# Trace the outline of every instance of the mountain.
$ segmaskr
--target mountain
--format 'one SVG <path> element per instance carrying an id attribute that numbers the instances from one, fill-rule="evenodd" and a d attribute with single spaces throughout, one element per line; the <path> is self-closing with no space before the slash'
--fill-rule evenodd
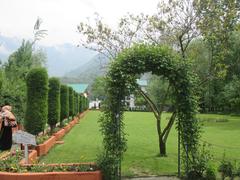
<path id="1" fill-rule="evenodd" d="M 47 57 L 47 66 L 49 73 L 50 76 L 58 76 L 58 77 L 62 76 L 66 73 L 77 67 L 82 65 L 91 60 L 96 54 L 96 53 L 85 48 L 81 47 L 77 47 L 70 44 L 64 44 L 59 46 L 51 47 L 47 47 L 45 53 L 46 51 Z"/>
<path id="2" fill-rule="evenodd" d="M 55 76 L 60 77 L 62 76 L 73 69 L 86 63 L 96 55 L 96 53 L 83 47 L 77 47 L 71 44 L 66 43 L 64 44 L 53 46 L 39 46 L 38 48 L 42 49 L 46 54 L 47 58 L 47 62 L 46 63 L 49 75 L 50 76 Z M 3 62 L 7 61 L 8 56 L 19 48 L 21 44 L 22 40 L 21 40 L 17 38 L 13 38 L 7 37 L 0 35 L 0 58 Z"/>
<path id="3" fill-rule="evenodd" d="M 92 84 L 92 83 L 96 77 L 101 76 L 105 74 L 107 70 L 107 65 L 109 62 L 108 58 L 100 54 L 97 54 L 88 62 L 69 72 L 65 74 L 63 78 L 62 77 L 62 82 L 71 83 L 78 83 L 76 82 L 85 83 Z"/>

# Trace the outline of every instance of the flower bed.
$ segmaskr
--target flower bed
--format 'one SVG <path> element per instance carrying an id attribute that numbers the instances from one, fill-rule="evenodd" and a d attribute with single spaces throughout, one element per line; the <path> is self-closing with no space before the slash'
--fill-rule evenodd
<path id="1" fill-rule="evenodd" d="M 101 172 L 97 170 L 96 164 L 92 163 L 80 163 L 72 164 L 74 163 L 68 164 L 51 164 L 47 165 L 43 164 L 24 164 L 21 160 L 19 164 L 18 161 L 23 158 L 23 151 L 16 151 L 16 153 L 9 153 L 9 155 L 1 159 L 0 164 L 0 179 L 3 180 L 43 180 L 41 179 L 58 180 L 102 180 Z M 29 153 L 29 159 L 32 158 L 30 154 L 34 154 L 34 153 Z M 36 150 L 34 157 L 36 157 Z"/>
<path id="2" fill-rule="evenodd" d="M 54 146 L 56 139 L 56 137 L 55 136 L 51 136 L 49 139 L 42 144 L 37 145 L 35 149 L 37 150 L 38 157 L 39 156 L 41 156 L 47 154 L 51 147 Z"/>
<path id="3" fill-rule="evenodd" d="M 64 129 L 60 129 L 60 130 L 53 134 L 53 136 L 57 137 L 56 138 L 56 140 L 60 140 L 65 134 L 65 130 Z"/>
<path id="4" fill-rule="evenodd" d="M 0 179 L 3 180 L 43 180 L 102 180 L 102 176 L 100 171 L 94 171 L 92 172 L 55 172 L 37 173 L 14 173 L 0 172 Z"/>
<path id="5" fill-rule="evenodd" d="M 0 179 L 3 180 L 43 180 L 102 180 L 102 176 L 100 171 L 94 171 L 92 172 L 54 172 L 36 173 L 14 173 L 0 172 Z"/>
<path id="6" fill-rule="evenodd" d="M 35 150 L 30 150 L 29 154 L 28 155 L 28 162 L 29 164 L 33 164 L 36 163 L 38 155 L 37 157 L 37 151 Z M 18 163 L 22 164 L 25 164 L 25 159 L 23 159 Z"/>
<path id="7" fill-rule="evenodd" d="M 65 132 L 68 133 L 70 131 L 71 127 L 71 125 L 69 123 L 68 125 L 64 127 Z"/>

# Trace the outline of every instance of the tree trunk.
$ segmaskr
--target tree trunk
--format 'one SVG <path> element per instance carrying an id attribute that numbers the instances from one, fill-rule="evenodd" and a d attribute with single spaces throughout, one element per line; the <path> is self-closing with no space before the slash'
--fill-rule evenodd
<path id="1" fill-rule="evenodd" d="M 167 156 L 166 151 L 166 144 L 163 140 L 162 137 L 159 141 L 160 155 L 162 157 Z"/>

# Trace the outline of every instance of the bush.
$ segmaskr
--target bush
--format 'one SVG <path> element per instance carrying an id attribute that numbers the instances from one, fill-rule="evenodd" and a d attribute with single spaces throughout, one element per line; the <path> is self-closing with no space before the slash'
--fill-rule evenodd
<path id="1" fill-rule="evenodd" d="M 69 117 L 69 90 L 67 86 L 65 85 L 61 85 L 60 94 L 61 109 L 60 118 L 60 123 L 62 126 L 62 122 L 64 119 Z"/>
<path id="2" fill-rule="evenodd" d="M 228 177 L 232 178 L 233 176 L 233 166 L 231 162 L 230 161 L 226 161 L 224 157 L 223 160 L 221 162 L 220 166 L 218 168 L 218 172 L 222 173 L 221 174 L 221 176 L 223 180 L 227 177 Z"/>
<path id="3" fill-rule="evenodd" d="M 69 87 L 69 116 L 73 116 L 74 114 L 74 91 L 72 87 Z"/>
<path id="4" fill-rule="evenodd" d="M 82 110 L 82 97 L 83 96 L 79 95 L 79 111 L 81 114 Z"/>
<path id="5" fill-rule="evenodd" d="M 79 114 L 78 113 L 78 112 L 79 106 L 78 108 L 79 102 L 78 94 L 79 93 L 75 92 L 74 101 L 75 99 L 75 115 Z"/>
<path id="6" fill-rule="evenodd" d="M 42 131 L 44 130 L 47 121 L 48 113 L 48 76 L 47 72 L 45 68 L 36 68 L 31 70 L 28 74 L 26 78 L 27 88 L 27 103 L 26 107 L 25 124 L 25 128 L 28 132 L 32 134 L 37 135 Z"/>
<path id="7" fill-rule="evenodd" d="M 216 180 L 216 176 L 215 171 L 213 168 L 209 167 L 206 169 L 205 179 L 208 180 Z"/>
<path id="8" fill-rule="evenodd" d="M 48 101 L 48 123 L 50 126 L 52 132 L 53 130 L 58 122 L 59 122 L 60 118 L 60 82 L 58 78 L 50 78 L 49 80 L 49 84 Z"/>
<path id="9" fill-rule="evenodd" d="M 209 167 L 210 160 L 212 159 L 212 155 L 210 154 L 209 145 L 208 145 L 204 143 L 202 146 L 203 147 L 199 146 L 198 151 L 195 156 L 194 158 L 194 162 L 192 164 L 190 168 L 190 170 L 187 175 L 187 179 L 191 180 L 194 179 L 198 180 L 202 179 L 213 180 L 215 179 L 211 179 L 215 177 L 216 180 L 215 174 L 213 169 Z"/>

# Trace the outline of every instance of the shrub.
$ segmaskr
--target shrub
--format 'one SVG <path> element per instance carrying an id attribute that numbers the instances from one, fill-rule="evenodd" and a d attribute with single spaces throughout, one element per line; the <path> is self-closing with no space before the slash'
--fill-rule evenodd
<path id="1" fill-rule="evenodd" d="M 47 121 L 48 111 L 48 76 L 47 72 L 45 68 L 36 68 L 31 70 L 28 74 L 26 78 L 27 88 L 27 103 L 26 107 L 25 124 L 25 128 L 28 132 L 32 134 L 37 135 L 42 131 L 43 131 Z"/>
<path id="2" fill-rule="evenodd" d="M 79 96 L 77 92 L 75 98 L 76 96 L 76 116 L 79 112 Z"/>
<path id="3" fill-rule="evenodd" d="M 65 85 L 61 85 L 60 94 L 61 109 L 60 118 L 60 123 L 62 126 L 62 121 L 66 118 L 68 118 L 69 114 L 69 90 L 67 86 Z"/>
<path id="4" fill-rule="evenodd" d="M 74 114 L 74 91 L 72 87 L 69 87 L 69 116 L 73 116 Z"/>
<path id="5" fill-rule="evenodd" d="M 206 169 L 205 179 L 208 180 L 216 180 L 216 176 L 215 171 L 213 168 L 209 167 Z"/>
<path id="6" fill-rule="evenodd" d="M 50 78 L 49 80 L 49 84 L 48 101 L 48 124 L 50 125 L 51 131 L 52 132 L 55 127 L 57 123 L 60 119 L 60 82 L 58 78 Z"/>
<path id="7" fill-rule="evenodd" d="M 232 178 L 233 176 L 233 166 L 231 162 L 230 161 L 226 161 L 225 159 L 225 155 L 223 159 L 221 162 L 220 166 L 218 168 L 218 172 L 222 173 L 221 174 L 221 176 L 223 180 L 227 177 L 228 177 Z"/>
<path id="8" fill-rule="evenodd" d="M 211 178 L 208 180 L 212 180 L 213 176 L 215 176 L 214 171 L 213 169 L 209 167 L 210 160 L 212 159 L 212 155 L 210 154 L 209 145 L 208 145 L 204 143 L 202 146 L 202 148 L 199 144 L 198 152 L 195 154 L 194 161 L 192 164 L 192 167 L 191 165 L 190 170 L 187 175 L 187 179 L 191 180 L 194 179 L 205 179 Z M 207 177 L 208 175 L 208 178 Z"/>

